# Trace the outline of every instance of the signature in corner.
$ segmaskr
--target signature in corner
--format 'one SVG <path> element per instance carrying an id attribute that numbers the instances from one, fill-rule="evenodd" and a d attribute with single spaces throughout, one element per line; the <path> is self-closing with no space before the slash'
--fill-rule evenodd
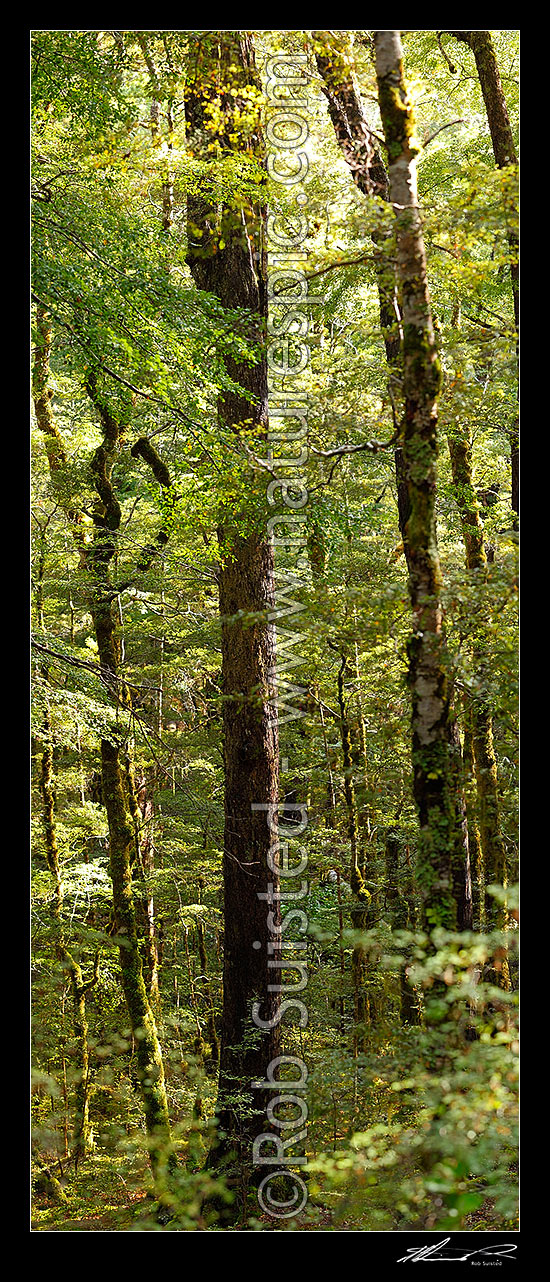
<path id="1" fill-rule="evenodd" d="M 426 1245 L 419 1248 L 408 1248 L 406 1255 L 400 1258 L 397 1262 L 413 1261 L 413 1262 L 438 1260 L 457 1261 L 465 1261 L 473 1256 L 500 1257 L 512 1258 L 517 1248 L 516 1244 L 510 1243 L 497 1243 L 473 1250 L 465 1250 L 459 1246 L 447 1246 L 451 1239 L 448 1237 L 430 1247 Z"/>

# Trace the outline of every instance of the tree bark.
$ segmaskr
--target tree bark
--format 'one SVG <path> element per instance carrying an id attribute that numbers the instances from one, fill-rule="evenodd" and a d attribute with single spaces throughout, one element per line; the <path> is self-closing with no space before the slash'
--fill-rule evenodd
<path id="1" fill-rule="evenodd" d="M 275 665 L 274 629 L 269 617 L 275 606 L 273 546 L 266 536 L 266 493 L 248 467 L 243 467 L 234 508 L 221 511 L 218 535 L 220 553 L 219 598 L 222 632 L 222 682 L 224 701 L 224 766 L 225 774 L 223 1003 L 218 1104 L 219 1142 L 211 1152 L 210 1165 L 232 1149 L 237 1151 L 241 1175 L 250 1168 L 252 1141 L 262 1129 L 261 1114 L 267 1102 L 258 1091 L 252 1099 L 251 1081 L 264 1079 L 267 1065 L 279 1052 L 279 993 L 272 991 L 281 972 L 269 967 L 267 945 L 271 943 L 266 902 L 258 897 L 272 887 L 272 930 L 276 935 L 280 922 L 279 882 L 265 810 L 253 810 L 252 806 L 278 807 L 278 736 L 273 684 Z M 267 290 L 264 201 L 255 204 L 238 192 L 217 208 L 202 196 L 188 197 L 188 262 L 197 286 L 216 295 L 226 307 L 248 309 L 242 320 L 262 353 L 254 366 L 226 355 L 226 370 L 243 392 L 228 391 L 218 398 L 220 431 L 233 435 L 237 446 L 249 427 L 267 432 L 267 371 L 266 350 Z M 241 146 L 263 163 L 264 147 L 259 124 L 249 125 L 246 138 L 235 114 L 246 107 L 244 94 L 259 87 L 250 32 L 212 32 L 196 43 L 196 65 L 190 68 L 186 101 L 188 142 L 199 156 L 216 141 L 221 151 L 233 151 L 237 132 Z M 216 132 L 208 131 L 208 109 L 218 94 L 222 123 Z M 260 1032 L 253 1024 L 252 1011 L 256 1001 L 266 1028 Z"/>
<path id="2" fill-rule="evenodd" d="M 449 33 L 467 45 L 473 52 L 486 110 L 496 165 L 501 169 L 519 165 L 505 97 L 503 90 L 495 51 L 490 31 L 477 30 L 473 31 L 453 31 Z M 518 205 L 516 189 L 510 186 L 505 193 L 504 199 L 507 234 L 510 253 L 510 272 L 517 343 L 519 332 L 519 256 Z M 518 423 L 516 418 L 510 433 L 512 488 L 512 508 L 517 517 L 519 513 L 519 442 Z"/>
<path id="3" fill-rule="evenodd" d="M 316 59 L 337 138 L 358 188 L 366 197 L 377 194 L 385 200 L 390 200 L 390 180 L 373 134 L 368 125 L 353 67 L 348 33 L 315 31 L 313 35 Z M 389 391 L 392 407 L 395 434 L 400 438 L 395 450 L 395 465 L 399 526 L 409 573 L 418 574 L 418 558 L 413 566 L 409 544 L 409 522 L 412 511 L 412 494 L 401 437 L 406 421 L 403 374 L 404 342 L 402 338 L 403 313 L 398 297 L 395 266 L 390 256 L 390 238 L 385 230 L 373 230 L 372 236 L 375 247 L 375 267 L 379 299 L 380 320 L 389 374 Z M 455 863 L 453 883 L 457 896 L 458 917 L 469 921 L 468 904 L 471 900 L 467 825 L 461 788 L 454 803 L 453 841 L 457 858 L 462 853 L 464 868 Z M 448 718 L 449 760 L 455 760 L 456 745 L 453 740 L 453 725 Z M 394 155 L 393 180 L 395 185 L 397 170 Z M 407 346 L 411 348 L 411 333 L 409 329 Z M 441 627 L 440 642 L 444 647 L 444 635 Z M 459 776 L 455 771 L 454 782 L 459 786 Z M 435 543 L 435 520 L 432 536 Z"/>
<path id="4" fill-rule="evenodd" d="M 401 847 L 400 835 L 397 829 L 391 828 L 386 832 L 385 849 L 386 879 L 386 904 L 389 911 L 390 923 L 393 930 L 411 930 L 414 926 L 411 913 L 411 905 L 407 895 L 402 892 L 401 877 L 399 862 Z M 419 1025 L 421 1016 L 418 993 L 409 982 L 407 961 L 400 966 L 399 975 L 400 1005 L 401 1020 L 404 1025 Z M 400 950 L 404 949 L 402 944 Z"/>
<path id="5" fill-rule="evenodd" d="M 389 201 L 389 179 L 382 155 L 368 124 L 354 70 L 348 32 L 313 31 L 315 56 L 336 137 L 358 190 L 367 197 L 377 195 Z M 379 303 L 380 325 L 385 348 L 388 373 L 388 388 L 391 402 L 395 436 L 400 428 L 402 389 L 401 314 L 397 293 L 395 266 L 391 257 L 391 233 L 374 225 L 371 234 L 374 246 L 375 270 Z M 402 447 L 399 441 L 394 453 L 399 525 L 405 555 L 408 564 L 407 523 L 410 513 L 409 498 L 404 469 Z"/>
<path id="6" fill-rule="evenodd" d="M 89 580 L 89 599 L 103 679 L 113 695 L 115 705 L 122 706 L 130 696 L 119 676 L 120 647 L 113 607 L 114 592 L 108 569 L 115 554 L 121 511 L 111 481 L 111 470 L 119 444 L 120 430 L 99 393 L 94 371 L 88 373 L 87 390 L 99 414 L 105 436 L 92 457 L 91 472 L 98 498 L 94 515 L 95 532 L 92 544 L 84 541 L 79 511 L 72 506 L 65 448 L 49 405 L 48 380 L 51 343 L 51 327 L 45 309 L 39 306 L 37 317 L 38 340 L 34 370 L 35 410 L 38 424 L 45 436 L 52 483 L 65 513 L 71 521 L 82 564 Z M 119 951 L 122 981 L 133 1034 L 137 1044 L 140 1084 L 145 1114 L 152 1169 L 159 1194 L 165 1190 L 167 1163 L 173 1164 L 169 1150 L 170 1132 L 162 1056 L 155 1023 L 144 983 L 133 896 L 131 866 L 134 853 L 135 831 L 129 811 L 121 744 L 102 738 L 101 745 L 103 799 L 106 808 L 110 841 L 110 860 L 115 918 L 120 941 Z"/>
<path id="7" fill-rule="evenodd" d="M 409 643 L 409 681 L 412 697 L 412 753 L 415 796 L 419 818 L 418 880 L 423 900 L 423 917 L 426 928 L 442 925 L 452 929 L 456 924 L 456 905 L 453 893 L 452 862 L 454 820 L 449 741 L 449 693 L 440 596 L 441 576 L 435 524 L 437 433 L 437 399 L 441 384 L 441 373 L 436 351 L 426 274 L 426 260 L 417 198 L 415 158 L 419 149 L 415 139 L 413 115 L 405 86 L 400 38 L 398 31 L 376 31 L 374 36 L 380 107 L 389 159 L 390 198 L 396 214 L 397 270 L 403 313 L 403 385 L 405 405 L 403 456 L 410 512 L 406 527 L 409 565 L 409 588 L 413 613 L 413 635 Z"/>
<path id="8" fill-rule="evenodd" d="M 75 1171 L 88 1150 L 90 1131 L 89 1111 L 90 1099 L 88 1028 L 86 1013 L 86 993 L 98 980 L 99 954 L 96 954 L 92 980 L 84 984 L 81 967 L 67 946 L 63 922 L 63 886 L 55 817 L 54 743 L 47 689 L 45 695 L 44 740 L 40 770 L 39 785 L 42 802 L 47 864 L 54 883 L 53 917 L 57 956 L 61 964 L 69 972 L 73 1002 L 73 1031 L 76 1056 L 75 1108 L 71 1155 L 75 1164 Z M 55 423 L 48 388 L 49 360 L 51 345 L 51 332 L 47 316 L 41 312 L 38 318 L 39 339 L 35 356 L 34 377 L 35 410 L 38 423 L 46 437 L 50 466 L 55 484 L 61 481 L 59 473 L 65 470 L 67 461 Z M 41 551 L 37 589 L 37 619 L 40 630 L 45 631 L 43 595 L 43 578 L 45 567 L 45 546 L 43 537 Z M 43 665 L 42 674 L 46 687 L 48 683 L 48 667 Z"/>
<path id="9" fill-rule="evenodd" d="M 471 732 L 479 808 L 479 832 L 485 881 L 485 886 L 492 884 L 505 885 L 507 877 L 506 854 L 501 832 L 500 811 L 497 787 L 497 766 L 493 737 L 492 713 L 486 699 L 481 695 L 470 700 Z M 455 494 L 458 506 L 466 554 L 466 568 L 482 582 L 487 573 L 487 559 L 484 534 L 476 488 L 474 484 L 471 450 L 472 444 L 470 430 L 459 424 L 447 433 Z M 504 930 L 506 926 L 506 912 L 502 905 L 497 904 L 485 890 L 484 917 L 487 928 Z M 481 634 L 474 644 L 474 660 L 477 672 L 482 672 L 487 663 L 486 647 Z M 500 987 L 508 987 L 508 966 L 504 965 L 498 970 L 497 981 Z M 457 307 L 454 318 L 455 325 L 459 325 L 460 315 Z"/>
<path id="10" fill-rule="evenodd" d="M 138 911 L 138 926 L 142 942 L 142 959 L 144 967 L 144 976 L 149 997 L 153 1008 L 158 1008 L 160 999 L 158 971 L 159 967 L 155 920 L 154 902 L 148 879 L 154 868 L 154 854 L 152 840 L 152 825 L 154 809 L 153 786 L 143 771 L 136 777 L 132 756 L 129 750 L 126 755 L 125 765 L 129 806 L 134 828 L 135 843 L 132 875 L 135 882 Z"/>
<path id="11" fill-rule="evenodd" d="M 220 1051 L 215 1019 L 214 1007 L 208 971 L 208 964 L 203 923 L 199 916 L 197 923 L 198 947 L 201 970 L 201 987 L 206 1005 L 206 1021 L 208 1038 L 210 1046 L 210 1053 L 211 1063 L 217 1067 L 219 1060 Z M 202 901 L 203 882 L 202 877 L 199 881 L 198 898 L 199 905 Z"/>
<path id="12" fill-rule="evenodd" d="M 45 735 L 40 774 L 40 791 L 42 799 L 47 861 L 54 885 L 53 915 L 57 957 L 69 975 L 73 1000 L 73 1029 L 75 1052 L 75 1109 L 71 1156 L 75 1164 L 75 1171 L 88 1150 L 90 1130 L 89 1112 L 90 1098 L 88 1030 L 86 1012 L 86 993 L 98 980 L 99 954 L 95 958 L 92 980 L 84 983 L 81 967 L 66 944 L 63 922 L 63 889 L 55 820 L 55 786 L 53 768 L 53 748 L 50 716 L 46 713 Z"/>
<path id="13" fill-rule="evenodd" d="M 145 984 L 132 881 L 136 836 L 129 793 L 134 783 L 127 775 L 122 731 L 120 740 L 103 738 L 101 744 L 103 797 L 109 826 L 110 860 L 115 920 L 118 935 L 122 984 L 137 1050 L 138 1073 L 145 1114 L 151 1164 L 159 1190 L 164 1190 L 168 1170 L 175 1164 L 170 1149 L 170 1129 L 162 1055 L 153 1012 Z M 131 703 L 129 691 L 120 674 L 120 639 L 113 605 L 115 596 L 109 568 L 116 551 L 121 511 L 111 480 L 111 472 L 119 447 L 121 431 L 99 391 L 94 372 L 89 372 L 87 390 L 100 418 L 105 437 L 92 458 L 91 471 L 99 501 L 94 514 L 94 541 L 86 557 L 91 583 L 89 597 L 100 662 L 105 682 L 110 686 L 115 704 L 121 709 L 129 710 Z"/>
<path id="14" fill-rule="evenodd" d="M 350 852 L 350 884 L 356 901 L 351 911 L 352 927 L 358 931 L 365 931 L 370 923 L 371 894 L 366 885 L 360 868 L 358 838 L 358 821 L 353 772 L 352 740 L 346 705 L 344 684 L 348 663 L 347 655 L 342 651 L 338 680 L 338 699 L 340 714 L 343 763 L 344 788 L 346 803 Z M 365 1050 L 367 1043 L 367 1025 L 373 1021 L 376 1013 L 376 1001 L 374 995 L 374 976 L 363 944 L 355 943 L 352 955 L 352 973 L 354 996 L 354 1040 L 356 1052 Z"/>
<path id="15" fill-rule="evenodd" d="M 73 1000 L 73 1030 L 75 1054 L 75 1104 L 71 1156 L 75 1164 L 75 1172 L 88 1151 L 90 1134 L 90 1120 L 89 1115 L 90 1097 L 88 1027 L 86 1012 L 86 994 L 98 980 L 99 954 L 95 958 L 92 980 L 84 982 L 81 966 L 66 944 L 62 915 L 63 905 L 63 891 L 55 822 L 55 791 L 51 734 L 51 726 L 47 723 L 40 775 L 40 790 L 42 798 L 47 862 L 54 884 L 54 896 L 53 913 L 57 956 L 63 968 L 68 972 Z"/>
<path id="16" fill-rule="evenodd" d="M 449 725 L 449 738 L 451 773 L 455 808 L 453 860 L 452 865 L 453 893 L 456 905 L 458 931 L 472 930 L 473 926 L 473 905 L 468 822 L 464 786 L 463 756 L 458 723 L 453 716 Z"/>
<path id="17" fill-rule="evenodd" d="M 473 928 L 482 933 L 485 923 L 484 905 L 485 891 L 485 879 L 483 857 L 477 815 L 477 796 L 475 778 L 475 763 L 471 720 L 471 712 L 466 706 L 463 755 L 465 770 L 465 787 L 472 874 Z"/>

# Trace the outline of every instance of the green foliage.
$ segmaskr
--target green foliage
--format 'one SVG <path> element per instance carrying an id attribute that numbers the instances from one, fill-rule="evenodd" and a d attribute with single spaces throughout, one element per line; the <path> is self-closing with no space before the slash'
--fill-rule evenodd
<path id="1" fill-rule="evenodd" d="M 188 266 L 187 198 L 240 209 L 264 199 L 266 176 L 249 153 L 213 144 L 207 159 L 198 156 L 185 124 L 185 86 L 204 32 L 146 32 L 155 85 L 137 31 L 35 31 L 33 35 L 33 314 L 43 308 L 51 319 L 50 403 L 68 465 L 50 475 L 41 425 L 33 422 L 33 704 L 32 727 L 33 1142 L 38 1160 L 59 1176 L 69 1202 L 54 1202 L 39 1188 L 32 1220 L 36 1231 L 223 1231 L 215 1214 L 235 1196 L 225 1175 L 204 1165 L 213 1134 L 222 1003 L 224 778 L 223 723 L 225 700 L 217 587 L 220 519 L 230 513 L 240 534 L 259 505 L 268 517 L 261 431 L 225 427 L 217 415 L 219 398 L 240 388 L 231 369 L 259 360 L 250 315 L 195 287 Z M 300 718 L 280 727 L 281 797 L 294 789 L 308 804 L 308 1026 L 283 1022 L 284 1051 L 308 1062 L 308 1206 L 297 1220 L 282 1221 L 276 1231 L 374 1231 L 514 1227 L 516 1199 L 516 901 L 512 885 L 486 887 L 507 927 L 484 934 L 481 908 L 469 933 L 420 932 L 423 890 L 415 881 L 419 834 L 413 791 L 407 662 L 410 616 L 406 565 L 399 528 L 393 447 L 394 419 L 380 318 L 372 236 L 387 232 L 388 272 L 393 273 L 392 210 L 358 191 L 338 148 L 312 57 L 307 180 L 310 361 L 301 382 L 308 399 L 308 557 L 277 553 L 277 575 L 295 574 L 300 648 Z M 443 44 L 458 71 L 451 71 L 434 31 L 410 31 L 403 39 L 420 143 L 419 188 L 442 379 L 436 507 L 449 678 L 463 741 L 473 709 L 491 710 L 500 823 L 510 884 L 517 874 L 517 531 L 510 505 L 510 436 L 516 417 L 517 375 L 507 222 L 517 174 L 495 169 L 481 93 L 464 49 Z M 165 1203 L 154 1200 L 138 1086 L 137 1053 L 121 986 L 100 763 L 100 741 L 116 745 L 136 784 L 141 851 L 132 868 L 144 972 L 148 924 L 153 920 L 160 992 L 153 996 L 178 1170 Z M 100 667 L 91 613 L 97 586 L 89 554 L 104 516 L 91 468 L 104 436 L 100 406 L 122 429 L 109 478 L 122 514 L 111 569 L 111 608 L 120 649 L 118 685 Z M 470 435 L 473 478 L 491 558 L 484 572 L 466 569 L 460 509 L 446 441 Z M 90 982 L 98 955 L 98 974 L 86 993 L 91 1124 L 87 1155 L 76 1167 L 70 1152 L 80 1069 L 70 959 Z M 350 727 L 362 882 L 353 879 L 337 678 L 345 653 L 344 700 Z M 372 130 L 380 132 L 369 32 L 355 32 L 354 59 Z M 517 32 L 493 32 L 514 128 Z M 43 768 L 50 746 L 61 895 L 48 848 Z M 304 52 L 309 32 L 256 32 L 257 62 L 281 48 Z M 353 967 L 358 950 L 364 962 L 370 1019 L 358 1025 Z M 240 1222 L 251 1231 L 274 1231 L 249 1191 Z M 282 219 L 295 214 L 293 193 L 271 185 L 268 208 Z M 474 776 L 464 761 L 470 837 L 480 816 Z M 164 485 L 134 445 L 146 436 L 171 480 Z M 418 1025 L 402 1019 L 403 975 L 422 1015 Z M 355 930 L 358 884 L 368 891 L 368 929 Z M 210 86 L 212 138 L 220 128 L 224 102 Z M 506 953 L 512 978 L 508 992 L 493 983 Z M 387 836 L 398 832 L 396 872 L 388 868 Z M 329 452 L 371 441 L 378 447 L 337 456 Z M 255 89 L 240 124 L 255 119 Z M 474 867 L 474 889 L 483 900 L 483 875 Z M 162 225 L 169 188 L 172 224 Z"/>

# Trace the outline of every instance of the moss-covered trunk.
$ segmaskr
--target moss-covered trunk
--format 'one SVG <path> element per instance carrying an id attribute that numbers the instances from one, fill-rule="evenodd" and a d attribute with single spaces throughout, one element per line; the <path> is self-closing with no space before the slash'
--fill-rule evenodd
<path id="1" fill-rule="evenodd" d="M 53 913 L 56 953 L 63 970 L 69 974 L 73 1003 L 73 1061 L 75 1085 L 75 1097 L 74 1120 L 71 1154 L 76 1169 L 89 1148 L 90 1128 L 89 1110 L 90 1098 L 88 1024 L 86 1013 L 86 994 L 97 981 L 98 976 L 99 954 L 95 959 L 92 979 L 85 984 L 81 967 L 66 944 L 63 920 L 63 889 L 55 820 L 55 785 L 53 769 L 53 745 L 49 714 L 46 712 L 45 739 L 41 762 L 40 779 L 47 863 L 54 883 Z"/>
<path id="2" fill-rule="evenodd" d="M 152 839 L 152 822 L 154 810 L 153 791 L 145 774 L 141 773 L 136 777 L 132 753 L 128 751 L 125 762 L 129 806 L 134 828 L 134 856 L 132 864 L 132 872 L 135 884 L 136 905 L 138 913 L 138 928 L 142 943 L 142 954 L 145 980 L 148 993 L 153 1008 L 157 1008 L 160 1002 L 159 981 L 159 965 L 153 895 L 150 888 L 150 877 L 154 867 L 154 855 Z"/>
<path id="3" fill-rule="evenodd" d="M 479 809 L 479 830 L 485 886 L 493 884 L 505 885 L 507 877 L 505 845 L 502 838 L 497 783 L 497 767 L 493 737 L 492 714 L 486 698 L 482 693 L 470 701 L 471 744 L 473 749 Z M 471 435 L 468 428 L 461 424 L 448 430 L 448 441 L 454 487 L 465 547 L 467 570 L 483 585 L 487 570 L 487 561 L 482 520 L 473 476 Z M 487 928 L 506 929 L 506 911 L 486 891 L 483 916 Z M 488 663 L 483 631 L 474 642 L 473 657 L 477 672 L 482 672 Z M 497 981 L 505 989 L 509 983 L 508 968 L 506 964 L 498 970 Z M 459 323 L 459 316 L 455 310 L 455 324 Z"/>
<path id="4" fill-rule="evenodd" d="M 512 130 L 491 32 L 486 30 L 454 31 L 449 33 L 469 46 L 473 53 L 487 115 L 495 160 L 499 169 L 517 168 L 518 162 Z M 512 180 L 504 186 L 504 205 L 507 235 L 510 253 L 510 275 L 512 290 L 514 317 L 517 339 L 519 335 L 519 252 L 518 199 L 516 182 Z M 510 431 L 511 474 L 512 480 L 512 508 L 517 519 L 519 512 L 519 444 L 518 421 L 516 417 Z"/>
<path id="5" fill-rule="evenodd" d="M 389 179 L 383 159 L 367 120 L 354 70 L 349 31 L 313 31 L 315 57 L 335 134 L 356 186 L 368 198 L 375 195 L 389 201 Z M 397 437 L 402 409 L 402 390 L 400 312 L 393 259 L 392 232 L 383 224 L 378 227 L 374 223 L 371 233 L 374 249 L 374 265 L 379 304 L 380 325 L 385 348 L 388 372 L 388 391 L 391 402 L 395 433 Z M 402 446 L 398 440 L 394 453 L 399 525 L 405 555 L 408 560 L 406 527 L 410 511 L 409 497 L 404 468 Z"/>
<path id="6" fill-rule="evenodd" d="M 345 695 L 345 678 L 348 667 L 347 654 L 341 653 L 341 664 L 338 674 L 338 700 L 340 717 L 343 763 L 343 773 L 350 855 L 350 885 L 355 897 L 355 903 L 351 911 L 351 919 L 354 930 L 365 931 L 370 924 L 371 894 L 367 887 L 360 867 L 358 821 L 354 781 L 352 740 Z M 357 1051 L 365 1051 L 367 1043 L 367 1026 L 374 1021 L 377 1012 L 376 989 L 376 977 L 363 944 L 355 943 L 352 955 L 352 973 L 354 997 L 354 1043 Z"/>
<path id="7" fill-rule="evenodd" d="M 93 516 L 94 538 L 90 544 L 83 538 L 81 514 L 71 500 L 71 480 L 65 448 L 51 409 L 48 381 L 52 335 L 50 321 L 43 307 L 37 307 L 37 340 L 33 377 L 36 419 L 45 439 L 52 484 L 61 506 L 71 523 L 73 536 L 86 574 L 90 607 L 97 644 L 102 678 L 118 709 L 129 708 L 129 693 L 119 674 L 120 648 L 113 608 L 114 596 L 109 567 L 115 555 L 121 512 L 110 478 L 119 445 L 121 431 L 98 388 L 97 375 L 89 368 L 86 388 L 100 418 L 104 436 L 91 461 L 91 474 L 97 497 Z M 112 739 L 101 740 L 103 799 L 106 807 L 110 842 L 110 862 L 123 989 L 138 1050 L 140 1082 L 153 1172 L 160 1192 L 164 1188 L 170 1133 L 162 1058 L 157 1032 L 143 977 L 132 888 L 131 866 L 135 851 L 135 831 L 129 807 L 122 732 L 119 740 L 115 729 Z M 82 1044 L 81 977 L 73 966 L 72 979 L 79 1029 L 77 1041 Z M 87 1064 L 82 1065 L 81 1083 L 88 1083 Z M 80 1115 L 85 1124 L 87 1113 L 81 1098 Z"/>
<path id="8" fill-rule="evenodd" d="M 412 930 L 414 926 L 410 889 L 408 885 L 410 874 L 406 854 L 404 875 L 399 863 L 403 845 L 402 837 L 397 829 L 391 828 L 386 832 L 385 845 L 386 886 L 385 899 L 392 930 Z M 415 1025 L 420 1023 L 421 1015 L 419 995 L 408 979 L 408 961 L 406 960 L 400 965 L 399 972 L 400 1012 L 402 1024 Z M 404 948 L 400 944 L 400 951 Z"/>
<path id="9" fill-rule="evenodd" d="M 465 722 L 463 756 L 465 775 L 465 793 L 467 809 L 471 864 L 473 913 L 473 928 L 481 933 L 484 929 L 485 919 L 484 903 L 485 895 L 485 877 L 477 811 L 477 794 L 475 776 L 475 764 L 470 711 L 465 708 Z"/>
<path id="10" fill-rule="evenodd" d="M 410 511 L 406 528 L 409 568 L 409 586 L 413 615 L 413 634 L 409 643 L 409 682 L 412 699 L 412 754 L 415 796 L 419 818 L 418 882 L 422 894 L 424 923 L 428 929 L 440 924 L 452 929 L 456 924 L 456 905 L 453 893 L 452 863 L 455 819 L 449 743 L 449 692 L 441 604 L 441 575 L 435 525 L 437 434 L 437 399 L 442 379 L 436 351 L 426 273 L 426 262 L 416 185 L 416 144 L 412 110 L 405 85 L 400 37 L 398 31 L 375 31 L 378 92 L 389 163 L 390 198 L 396 213 L 397 271 L 403 319 L 403 387 L 405 406 L 403 459 Z"/>
<path id="11" fill-rule="evenodd" d="M 208 970 L 208 962 L 206 948 L 204 925 L 200 917 L 197 922 L 198 947 L 201 970 L 201 978 L 200 985 L 203 992 L 206 1005 L 206 1021 L 207 1033 L 210 1046 L 210 1058 L 213 1065 L 218 1066 L 220 1052 L 218 1035 L 216 1027 L 214 1006 Z M 199 882 L 198 903 L 202 903 L 202 893 L 204 885 L 201 877 Z"/>
<path id="12" fill-rule="evenodd" d="M 458 723 L 454 717 L 450 719 L 449 732 L 450 762 L 454 807 L 452 878 L 458 930 L 471 930 L 473 926 L 472 886 L 468 823 L 464 784 L 464 768 L 462 747 Z"/>
<path id="13" fill-rule="evenodd" d="M 161 1185 L 169 1157 L 170 1131 L 162 1056 L 155 1022 L 144 979 L 133 892 L 131 868 L 134 846 L 134 830 L 125 795 L 119 747 L 104 738 L 101 745 L 103 791 L 109 826 L 110 846 L 110 860 L 115 918 L 123 989 L 130 1018 L 131 1027 L 137 1048 L 138 1073 L 144 1109 L 152 1168 Z"/>
<path id="14" fill-rule="evenodd" d="M 102 786 L 109 830 L 110 864 L 122 983 L 132 1031 L 137 1047 L 138 1074 L 145 1115 L 151 1164 L 159 1190 L 164 1187 L 167 1166 L 170 1162 L 170 1128 L 162 1056 L 154 1016 L 144 978 L 133 886 L 132 868 L 136 855 L 136 832 L 132 809 L 136 809 L 135 796 L 129 801 L 134 779 L 128 774 L 124 741 L 124 714 L 131 706 L 130 694 L 120 674 L 120 642 L 113 602 L 114 595 L 109 566 L 115 554 L 121 513 L 110 475 L 120 443 L 120 428 L 99 392 L 95 375 L 89 374 L 87 389 L 99 415 L 104 433 L 103 441 L 94 454 L 91 471 L 98 497 L 94 514 L 94 541 L 87 554 L 87 567 L 90 580 L 89 600 L 103 677 L 123 720 L 119 734 L 115 728 L 112 738 L 101 739 Z"/>
<path id="15" fill-rule="evenodd" d="M 54 743 L 48 691 L 49 673 L 45 663 L 41 669 L 44 691 L 44 739 L 40 765 L 39 784 L 42 806 L 46 860 L 54 885 L 53 916 L 56 953 L 63 969 L 69 972 L 73 1002 L 74 1067 L 75 1073 L 75 1107 L 71 1154 L 76 1169 L 89 1148 L 90 1128 L 89 1113 L 90 1093 L 88 1027 L 86 1012 L 86 993 L 98 979 L 99 954 L 95 960 L 92 980 L 85 984 L 80 966 L 67 946 L 63 921 L 63 885 L 55 815 Z M 38 341 L 33 372 L 36 416 L 49 445 L 48 455 L 54 478 L 66 465 L 66 460 L 56 428 L 48 390 L 49 358 L 51 345 L 51 330 L 47 316 L 41 311 L 38 318 Z M 45 540 L 43 536 L 36 588 L 37 623 L 41 631 L 45 631 L 43 580 L 45 568 Z"/>
<path id="16" fill-rule="evenodd" d="M 415 448 L 411 432 L 411 408 L 418 392 L 413 383 L 410 356 L 419 333 L 422 344 L 427 338 L 426 369 L 430 383 L 435 367 L 432 329 L 423 322 L 410 328 L 411 310 L 417 309 L 425 283 L 425 269 L 420 258 L 410 255 L 410 244 L 405 253 L 409 260 L 404 267 L 411 285 L 416 275 L 417 297 L 414 301 L 409 287 L 408 294 L 409 329 L 406 335 L 403 328 L 404 304 L 402 294 L 406 218 L 402 218 L 398 225 L 401 238 L 401 279 L 399 292 L 397 285 L 392 232 L 383 224 L 371 230 L 381 326 L 388 370 L 388 390 L 391 403 L 396 443 L 394 456 L 399 525 L 404 553 L 411 578 L 418 581 L 419 569 L 418 546 L 413 558 L 409 546 L 413 489 L 411 485 L 410 458 Z M 395 151 L 396 141 L 394 137 L 389 175 L 373 134 L 369 127 L 354 71 L 349 32 L 315 31 L 314 36 L 315 55 L 336 136 L 357 187 L 367 198 L 377 194 L 387 201 L 391 200 L 390 175 L 394 185 L 400 169 L 408 160 L 400 161 Z M 467 823 L 459 774 L 456 770 L 450 779 L 451 787 L 458 786 L 457 796 L 443 801 L 443 810 L 452 815 L 450 839 L 457 859 L 463 858 L 463 868 L 458 862 L 454 870 L 453 891 L 457 896 L 457 916 L 468 920 L 469 867 Z M 456 745 L 453 741 L 453 719 L 446 714 L 449 762 L 456 760 Z M 407 354 L 409 403 L 402 371 L 405 350 Z M 438 621 L 438 644 L 444 652 L 444 630 Z M 425 514 L 426 530 L 432 520 L 428 510 Z M 435 436 L 428 449 L 436 453 Z M 435 525 L 429 537 L 435 545 Z M 408 431 L 406 447 L 402 435 Z M 414 351 L 414 365 L 419 354 Z M 414 589 L 419 598 L 422 592 Z"/>

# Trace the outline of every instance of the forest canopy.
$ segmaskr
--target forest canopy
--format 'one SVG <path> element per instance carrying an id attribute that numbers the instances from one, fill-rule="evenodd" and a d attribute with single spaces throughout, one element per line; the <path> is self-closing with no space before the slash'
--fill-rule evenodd
<path id="1" fill-rule="evenodd" d="M 517 656 L 519 494 L 518 31 L 74 30 L 32 31 L 31 447 L 32 591 L 32 1231 L 517 1231 L 518 759 Z"/>

